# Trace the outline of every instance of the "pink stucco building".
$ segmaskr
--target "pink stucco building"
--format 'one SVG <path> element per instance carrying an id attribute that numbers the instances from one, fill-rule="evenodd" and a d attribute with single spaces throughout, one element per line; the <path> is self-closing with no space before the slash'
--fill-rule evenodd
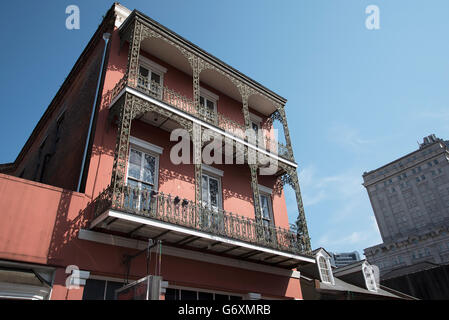
<path id="1" fill-rule="evenodd" d="M 286 100 L 138 11 L 131 11 L 117 3 L 110 9 L 36 127 L 14 163 L 0 165 L 0 265 L 6 271 L 0 282 L 0 296 L 10 298 L 63 299 L 112 299 L 117 288 L 150 274 L 160 276 L 159 299 L 302 299 L 300 280 L 300 265 L 316 262 L 310 252 L 310 244 L 284 106 Z M 298 218 L 294 229 L 289 225 L 284 190 L 286 183 L 292 187 L 297 197 Z M 183 164 L 174 160 L 181 141 L 187 141 Z M 69 276 L 80 278 L 78 289 L 67 285 Z M 257 141 L 252 140 L 246 133 L 249 128 L 263 137 Z M 277 141 L 274 126 L 276 121 L 283 130 Z M 201 154 L 222 159 L 209 164 Z M 271 174 L 262 173 L 267 163 L 274 164 Z M 152 243 L 149 256 L 146 249 Z M 257 161 L 250 160 L 255 153 Z"/>

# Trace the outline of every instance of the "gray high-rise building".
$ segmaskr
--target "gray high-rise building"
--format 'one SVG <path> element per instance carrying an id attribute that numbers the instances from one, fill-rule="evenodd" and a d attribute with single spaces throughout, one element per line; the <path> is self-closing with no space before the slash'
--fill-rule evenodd
<path id="1" fill-rule="evenodd" d="M 379 266 L 381 273 L 381 278 L 387 278 L 391 270 L 411 265 L 442 264 L 449 263 L 449 142 L 438 138 L 434 134 L 424 138 L 418 149 L 400 158 L 377 169 L 363 174 L 364 184 L 368 193 L 381 235 L 383 243 L 364 250 L 365 255 L 370 263 Z M 399 271 L 395 270 L 396 276 Z"/>
<path id="2" fill-rule="evenodd" d="M 361 260 L 360 257 L 359 253 L 356 251 L 352 251 L 354 252 L 334 253 L 330 252 L 331 260 L 332 265 L 333 265 L 337 268 L 345 266 Z"/>

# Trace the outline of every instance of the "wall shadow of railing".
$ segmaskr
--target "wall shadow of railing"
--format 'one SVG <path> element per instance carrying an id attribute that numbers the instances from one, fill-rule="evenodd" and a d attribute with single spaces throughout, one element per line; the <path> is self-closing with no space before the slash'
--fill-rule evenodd
<path id="1" fill-rule="evenodd" d="M 89 256 L 92 263 L 96 263 L 93 256 L 77 242 L 78 236 L 80 229 L 88 227 L 94 216 L 94 204 L 98 202 L 98 198 L 88 203 L 84 208 L 79 210 L 77 215 L 73 218 L 70 217 L 71 205 L 79 205 L 81 206 L 86 202 L 76 198 L 77 203 L 73 203 L 74 197 L 82 197 L 82 195 L 72 191 L 66 190 L 62 190 L 56 214 L 55 221 L 50 242 L 47 258 L 49 264 L 65 267 L 71 264 L 78 264 L 77 260 L 80 255 L 79 252 L 75 252 L 74 249 L 80 250 L 84 250 L 83 254 Z"/>

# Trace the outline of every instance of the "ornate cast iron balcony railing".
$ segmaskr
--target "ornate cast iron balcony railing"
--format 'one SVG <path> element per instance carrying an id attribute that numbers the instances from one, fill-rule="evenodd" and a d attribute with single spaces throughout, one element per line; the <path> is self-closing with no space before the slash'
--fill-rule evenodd
<path id="1" fill-rule="evenodd" d="M 166 86 L 162 86 L 154 81 L 150 81 L 145 77 L 139 75 L 138 78 L 137 85 L 133 88 L 145 94 L 161 101 L 198 118 L 220 128 L 221 129 L 243 140 L 247 139 L 245 126 L 229 118 L 218 112 L 211 112 L 208 108 L 203 105 L 198 105 L 196 108 L 193 100 L 182 95 Z M 293 157 L 287 147 L 287 146 L 270 139 L 269 137 L 265 137 L 266 141 L 265 147 L 269 152 L 274 153 L 288 160 L 293 160 Z M 128 82 L 125 76 L 114 88 L 111 93 L 111 101 L 121 92 L 126 85 L 133 86 Z"/>
<path id="2" fill-rule="evenodd" d="M 268 137 L 264 137 L 265 143 L 265 147 L 269 152 L 274 153 L 283 158 L 288 159 L 293 159 L 293 156 L 287 146 L 267 136 Z"/>
<path id="3" fill-rule="evenodd" d="M 259 221 L 219 209 L 215 210 L 181 198 L 135 187 L 125 186 L 123 193 L 119 195 L 119 199 L 112 200 L 112 192 L 110 187 L 103 191 L 91 204 L 95 218 L 110 209 L 121 211 L 193 229 L 211 234 L 245 242 L 285 252 L 296 254 L 304 254 L 296 233 L 289 230 L 271 225 L 266 225 Z"/>

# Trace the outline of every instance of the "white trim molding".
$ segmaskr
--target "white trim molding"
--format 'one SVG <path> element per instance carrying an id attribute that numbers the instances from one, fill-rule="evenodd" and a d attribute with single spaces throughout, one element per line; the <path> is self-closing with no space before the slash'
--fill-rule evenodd
<path id="1" fill-rule="evenodd" d="M 141 139 L 135 138 L 137 137 L 130 136 L 130 141 L 129 139 L 130 144 L 132 144 L 145 149 L 149 151 L 153 152 L 160 155 L 163 153 L 163 148 L 156 145 L 150 143 Z"/>
<path id="2" fill-rule="evenodd" d="M 117 3 L 116 4 L 114 9 L 116 14 L 115 26 L 118 28 L 119 28 L 130 14 L 131 12 L 129 9 Z"/>
<path id="3" fill-rule="evenodd" d="M 202 171 L 203 171 L 210 174 L 221 177 L 225 176 L 224 175 L 224 171 L 213 167 L 208 165 L 202 164 Z"/>
<path id="4" fill-rule="evenodd" d="M 200 95 L 214 102 L 217 102 L 219 100 L 219 96 L 216 94 L 202 87 L 200 87 Z"/>
<path id="5" fill-rule="evenodd" d="M 259 184 L 258 187 L 260 192 L 271 195 L 273 194 L 273 189 L 267 187 Z"/>
<path id="6" fill-rule="evenodd" d="M 250 112 L 249 114 L 250 116 L 250 120 L 258 124 L 260 128 L 262 122 L 262 118 L 261 117 L 254 114 Z"/>
<path id="7" fill-rule="evenodd" d="M 165 74 L 167 72 L 167 68 L 166 68 L 151 60 L 141 55 L 139 55 L 139 62 L 144 68 L 145 66 L 147 67 L 152 71 L 156 72 L 157 73 Z"/>

